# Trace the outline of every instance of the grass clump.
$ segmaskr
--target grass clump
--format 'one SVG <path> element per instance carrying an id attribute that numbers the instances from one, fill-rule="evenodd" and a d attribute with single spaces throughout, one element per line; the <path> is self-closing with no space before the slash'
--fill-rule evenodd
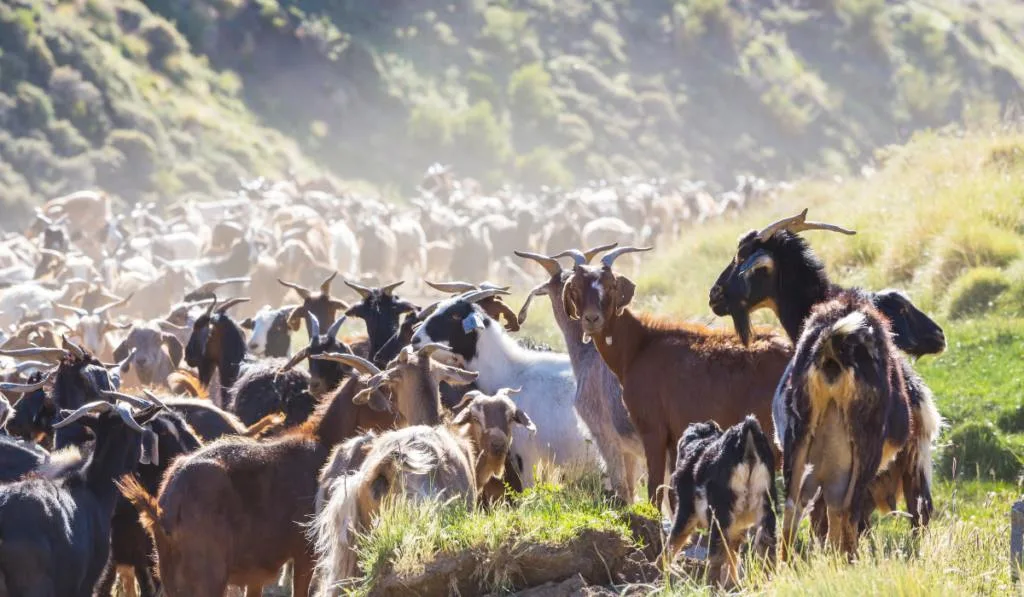
<path id="1" fill-rule="evenodd" d="M 1010 284 L 1003 272 L 998 269 L 989 267 L 971 269 L 958 278 L 949 291 L 948 304 L 946 311 L 950 319 L 961 319 L 967 317 L 981 315 L 993 309 L 999 296 L 1009 288 Z"/>
<path id="2" fill-rule="evenodd" d="M 992 425 L 978 421 L 961 424 L 945 437 L 947 445 L 940 451 L 937 463 L 938 471 L 945 476 L 961 475 L 1003 481 L 1015 481 L 1020 477 L 1023 463 L 1020 456 L 999 432 Z"/>
<path id="3" fill-rule="evenodd" d="M 937 262 L 935 266 L 935 285 L 947 284 L 955 279 L 967 268 L 984 266 L 1005 267 L 1020 256 L 1020 238 L 1011 231 L 1002 229 L 990 224 L 966 221 L 961 225 L 955 226 L 951 232 L 939 241 L 936 251 L 937 255 Z"/>

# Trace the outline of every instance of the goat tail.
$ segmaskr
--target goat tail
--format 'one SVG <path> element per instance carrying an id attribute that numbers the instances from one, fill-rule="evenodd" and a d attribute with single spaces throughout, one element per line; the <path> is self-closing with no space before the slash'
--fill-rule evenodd
<path id="1" fill-rule="evenodd" d="M 755 464 L 758 460 L 759 447 L 757 438 L 764 434 L 757 419 L 754 415 L 747 415 L 742 424 L 742 435 L 744 443 L 744 461 L 751 465 Z"/>
<path id="2" fill-rule="evenodd" d="M 932 472 L 932 455 L 933 445 L 945 423 L 935 405 L 931 392 L 926 390 L 922 394 L 921 398 L 913 414 L 916 418 L 917 434 L 917 467 L 930 487 L 931 484 Z"/>
<path id="3" fill-rule="evenodd" d="M 315 517 L 309 529 L 308 534 L 314 546 L 317 556 L 316 570 L 318 597 L 326 597 L 339 591 L 342 582 L 357 575 L 357 555 L 355 551 L 355 537 L 361 517 L 360 513 L 359 494 L 365 478 L 364 472 L 360 470 L 337 477 L 331 483 L 330 498 L 319 513 Z"/>
<path id="4" fill-rule="evenodd" d="M 209 399 L 209 394 L 200 381 L 193 373 L 183 369 L 179 369 L 169 374 L 166 381 L 172 393 L 180 395 L 188 395 L 194 398 Z"/>
<path id="5" fill-rule="evenodd" d="M 161 522 L 163 511 L 156 498 L 145 489 L 132 474 L 126 474 L 117 482 L 117 486 L 122 495 L 133 505 L 138 512 L 141 525 L 153 538 L 157 545 L 164 544 L 168 541 L 169 537 Z"/>

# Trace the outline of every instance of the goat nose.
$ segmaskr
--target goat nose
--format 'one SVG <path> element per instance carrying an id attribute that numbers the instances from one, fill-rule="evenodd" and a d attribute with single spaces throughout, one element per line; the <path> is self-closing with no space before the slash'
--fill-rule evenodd
<path id="1" fill-rule="evenodd" d="M 585 322 L 590 323 L 596 323 L 599 319 L 600 316 L 597 314 L 590 313 L 592 314 L 585 314 L 583 318 Z"/>

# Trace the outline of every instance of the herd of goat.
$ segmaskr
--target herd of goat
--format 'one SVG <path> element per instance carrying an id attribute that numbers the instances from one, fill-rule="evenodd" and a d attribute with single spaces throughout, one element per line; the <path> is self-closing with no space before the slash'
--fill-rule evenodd
<path id="1" fill-rule="evenodd" d="M 790 558 L 802 513 L 809 511 L 815 536 L 851 558 L 875 511 L 895 511 L 903 501 L 914 529 L 926 526 L 932 514 L 931 451 L 942 422 L 929 391 L 908 358 L 944 351 L 943 330 L 899 291 L 844 288 L 833 282 L 800 233 L 815 230 L 854 234 L 835 225 L 806 221 L 806 211 L 746 234 L 708 295 L 713 313 L 733 319 L 733 331 L 634 312 L 635 284 L 615 266 L 621 257 L 650 249 L 616 245 L 652 241 L 699 217 L 686 193 L 647 183 L 570 193 L 553 214 L 537 214 L 537 203 L 482 197 L 453 182 L 444 168 L 432 168 L 424 182 L 416 218 L 398 218 L 382 205 L 352 203 L 324 191 L 254 182 L 223 203 L 179 202 L 172 222 L 140 208 L 118 219 L 101 193 L 78 193 L 46 204 L 28 234 L 12 236 L 0 248 L 9 282 L 0 299 L 0 597 L 111 595 L 118 577 L 129 594 L 214 597 L 235 586 L 257 596 L 287 569 L 293 595 L 337 595 L 360 576 L 355 542 L 394 497 L 461 502 L 482 509 L 534 484 L 539 465 L 601 471 L 613 498 L 627 504 L 641 496 L 672 509 L 673 521 L 661 556 L 667 566 L 700 528 L 709 531 L 709 579 L 729 588 L 739 582 L 739 554 L 747 542 L 769 563 Z M 547 296 L 567 350 L 565 355 L 514 337 L 539 296 Z M 423 283 L 441 296 L 431 305 L 418 305 L 397 295 L 400 283 L 380 284 L 409 270 L 460 281 Z M 482 281 L 513 271 L 535 284 L 518 314 L 507 303 L 508 288 Z M 787 337 L 752 327 L 751 314 L 763 308 L 775 313 Z M 358 301 L 350 303 L 334 293 L 335 268 Z M 365 336 L 340 333 L 348 317 L 365 322 Z M 579 217 L 618 222 L 617 229 L 581 226 Z M 749 181 L 736 193 L 741 203 L 757 195 Z M 778 497 L 774 477 L 781 466 L 785 495 Z M 223 298 L 233 285 L 247 298 Z M 416 240 L 397 239 L 411 226 Z"/>

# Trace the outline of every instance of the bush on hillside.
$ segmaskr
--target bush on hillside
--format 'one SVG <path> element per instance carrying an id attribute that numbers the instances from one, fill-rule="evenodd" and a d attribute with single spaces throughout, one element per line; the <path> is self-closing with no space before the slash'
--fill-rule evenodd
<path id="1" fill-rule="evenodd" d="M 162 19 L 151 19 L 142 25 L 140 32 L 141 36 L 149 46 L 148 58 L 153 67 L 164 68 L 168 59 L 177 54 L 188 51 L 188 44 L 184 37 L 173 25 Z"/>
<path id="2" fill-rule="evenodd" d="M 940 474 L 951 479 L 955 471 L 956 477 L 972 479 L 977 476 L 983 479 L 993 479 L 1003 481 L 1016 481 L 1020 475 L 1024 464 L 1020 457 L 1000 434 L 989 424 L 978 422 L 970 422 L 959 426 L 946 436 L 947 445 L 940 451 L 937 466 Z"/>
<path id="3" fill-rule="evenodd" d="M 1013 408 L 1005 409 L 999 413 L 996 422 L 998 428 L 1005 433 L 1024 433 L 1024 402 Z"/>
<path id="4" fill-rule="evenodd" d="M 957 225 L 943 238 L 939 242 L 936 248 L 937 258 L 933 283 L 938 287 L 947 284 L 968 268 L 984 266 L 1005 267 L 1021 255 L 1021 242 L 1019 237 L 1012 232 L 995 226 L 986 222 L 977 222 L 967 219 Z"/>
<path id="5" fill-rule="evenodd" d="M 955 281 L 949 291 L 947 313 L 950 318 L 957 319 L 980 315 L 994 308 L 996 299 L 1011 286 L 1003 272 L 995 268 L 983 267 L 968 271 Z"/>

